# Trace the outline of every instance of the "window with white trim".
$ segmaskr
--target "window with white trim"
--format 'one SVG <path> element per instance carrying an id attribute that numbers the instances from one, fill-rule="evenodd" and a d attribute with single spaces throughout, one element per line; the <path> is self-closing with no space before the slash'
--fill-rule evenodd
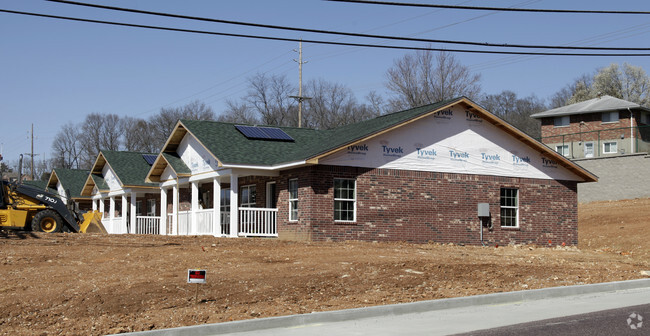
<path id="1" fill-rule="evenodd" d="M 617 153 L 617 142 L 604 142 L 603 145 L 603 153 L 606 154 L 612 154 Z"/>
<path id="2" fill-rule="evenodd" d="M 142 215 L 142 201 L 138 200 L 136 202 L 136 215 Z"/>
<path id="3" fill-rule="evenodd" d="M 147 216 L 155 216 L 156 214 L 156 200 L 154 199 L 148 199 L 147 202 Z"/>
<path id="4" fill-rule="evenodd" d="M 512 188 L 501 188 L 500 195 L 500 207 L 501 227 L 519 227 L 518 208 L 519 203 L 518 200 L 518 189 Z"/>
<path id="5" fill-rule="evenodd" d="M 298 179 L 291 179 L 288 181 L 289 199 L 289 221 L 298 221 Z"/>
<path id="6" fill-rule="evenodd" d="M 356 181 L 353 179 L 334 179 L 334 220 L 344 222 L 352 222 L 356 221 Z"/>
<path id="7" fill-rule="evenodd" d="M 617 111 L 614 111 L 610 112 L 603 112 L 602 115 L 602 122 L 605 123 L 614 122 L 618 122 L 619 120 L 619 112 Z"/>
<path id="8" fill-rule="evenodd" d="M 254 185 L 250 185 L 246 186 L 241 187 L 241 207 L 255 207 L 256 205 L 256 186 Z"/>
<path id="9" fill-rule="evenodd" d="M 569 126 L 570 124 L 570 116 L 557 116 L 559 117 L 554 117 L 554 127 L 560 127 Z"/>
<path id="10" fill-rule="evenodd" d="M 569 150 L 569 146 L 567 145 L 556 145 L 556 152 L 557 152 L 562 155 L 566 157 L 567 157 L 570 155 Z"/>

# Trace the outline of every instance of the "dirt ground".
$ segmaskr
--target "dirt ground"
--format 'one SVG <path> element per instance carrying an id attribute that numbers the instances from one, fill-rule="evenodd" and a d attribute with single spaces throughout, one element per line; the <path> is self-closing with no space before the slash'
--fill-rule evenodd
<path id="1" fill-rule="evenodd" d="M 326 243 L 291 242 L 274 239 L 219 239 L 211 237 L 181 237 L 122 235 L 105 236 L 73 234 L 42 235 L 0 232 L 0 335 L 95 335 L 165 328 L 246 319 L 498 292 L 641 278 L 640 270 L 650 270 L 650 199 L 616 202 L 602 202 L 579 205 L 580 248 L 553 246 L 468 247 L 433 244 L 380 243 L 358 242 Z M 203 268 L 207 270 L 207 285 L 187 284 L 187 268 Z"/>

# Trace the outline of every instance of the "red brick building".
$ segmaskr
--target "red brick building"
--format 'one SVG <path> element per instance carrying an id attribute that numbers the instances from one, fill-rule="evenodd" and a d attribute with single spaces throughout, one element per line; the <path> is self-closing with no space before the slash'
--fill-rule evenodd
<path id="1" fill-rule="evenodd" d="M 541 141 L 553 149 L 569 158 L 591 158 L 648 152 L 650 148 L 650 110 L 638 104 L 605 95 L 600 97 L 538 113 L 530 116 L 541 120 Z"/>
<path id="2" fill-rule="evenodd" d="M 248 126 L 216 122 L 180 120 L 148 172 L 146 181 L 161 186 L 161 234 L 211 234 L 217 236 L 269 236 L 287 239 L 434 242 L 474 244 L 493 243 L 577 244 L 577 183 L 597 181 L 594 175 L 498 118 L 466 98 L 457 98 L 329 130 Z M 483 212 L 487 217 L 479 218 L 479 203 Z"/>

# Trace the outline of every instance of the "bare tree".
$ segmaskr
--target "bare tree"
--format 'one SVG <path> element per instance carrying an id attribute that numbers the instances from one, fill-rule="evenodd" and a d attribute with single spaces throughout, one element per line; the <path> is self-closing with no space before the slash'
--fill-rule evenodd
<path id="1" fill-rule="evenodd" d="M 215 115 L 212 108 L 199 101 L 195 101 L 181 107 L 167 108 L 161 108 L 160 113 L 151 117 L 149 123 L 153 144 L 152 148 L 161 148 L 173 130 L 176 124 L 179 119 L 202 120 L 215 120 Z"/>
<path id="2" fill-rule="evenodd" d="M 80 132 L 81 134 L 81 128 L 71 123 L 67 123 L 56 135 L 52 144 L 52 148 L 54 159 L 53 166 L 61 168 L 76 169 L 80 168 L 82 152 L 82 146 Z"/>
<path id="3" fill-rule="evenodd" d="M 128 151 L 153 153 L 159 151 L 159 147 L 153 136 L 153 129 L 150 124 L 150 123 L 145 120 L 131 117 L 123 117 L 124 137 L 124 148 Z"/>
<path id="4" fill-rule="evenodd" d="M 600 68 L 595 74 L 591 75 L 586 74 L 581 76 L 568 86 L 564 88 L 554 96 L 566 96 L 566 92 L 571 92 L 571 96 L 566 103 L 571 104 L 591 99 L 603 95 L 608 95 L 647 106 L 650 102 L 650 78 L 642 68 L 625 63 L 621 67 L 615 63 L 606 67 Z"/>
<path id="5" fill-rule="evenodd" d="M 525 98 L 518 98 L 514 92 L 505 90 L 499 94 L 487 95 L 481 100 L 481 105 L 488 110 L 534 138 L 538 138 L 541 136 L 540 131 L 540 126 L 539 121 L 530 117 L 531 114 L 546 110 L 546 107 L 542 100 L 534 96 L 530 96 Z"/>
<path id="6" fill-rule="evenodd" d="M 402 109 L 420 106 L 460 96 L 466 96 L 470 98 L 476 98 L 481 91 L 479 74 L 472 74 L 468 68 L 460 63 L 451 53 L 442 51 L 435 55 L 428 51 L 419 51 L 414 54 L 408 54 L 394 62 L 393 68 L 388 69 L 386 86 L 393 94 L 389 101 L 390 105 L 396 109 Z"/>
<path id="7" fill-rule="evenodd" d="M 227 107 L 225 111 L 217 118 L 217 121 L 226 122 L 236 123 L 251 124 L 258 124 L 259 120 L 253 111 L 249 107 L 245 102 L 239 103 L 229 100 L 226 103 Z"/>
<path id="8" fill-rule="evenodd" d="M 248 104 L 259 116 L 259 120 L 262 124 L 280 126 L 298 126 L 298 114 L 296 102 L 290 96 L 295 94 L 296 89 L 289 81 L 286 76 L 273 75 L 269 77 L 264 74 L 258 74 L 249 79 L 249 90 L 245 100 Z"/>

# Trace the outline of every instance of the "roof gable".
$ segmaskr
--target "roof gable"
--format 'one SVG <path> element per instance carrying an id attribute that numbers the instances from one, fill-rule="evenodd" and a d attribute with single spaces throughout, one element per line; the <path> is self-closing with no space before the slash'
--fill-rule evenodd
<path id="1" fill-rule="evenodd" d="M 114 173 L 118 183 L 122 188 L 127 187 L 157 187 L 157 184 L 146 182 L 145 179 L 149 171 L 150 167 L 143 155 L 157 155 L 153 153 L 118 151 L 109 151 L 105 150 L 100 152 L 82 188 L 81 195 L 86 196 L 91 196 L 93 187 L 96 187 L 101 191 L 110 189 L 107 182 L 104 178 L 103 171 L 106 166 Z"/>
<path id="2" fill-rule="evenodd" d="M 70 192 L 70 197 L 75 198 L 87 198 L 81 194 L 84 184 L 90 172 L 89 170 L 68 169 L 62 168 L 54 168 L 47 183 L 48 187 L 57 190 L 57 183 L 61 183 L 64 189 Z"/>

